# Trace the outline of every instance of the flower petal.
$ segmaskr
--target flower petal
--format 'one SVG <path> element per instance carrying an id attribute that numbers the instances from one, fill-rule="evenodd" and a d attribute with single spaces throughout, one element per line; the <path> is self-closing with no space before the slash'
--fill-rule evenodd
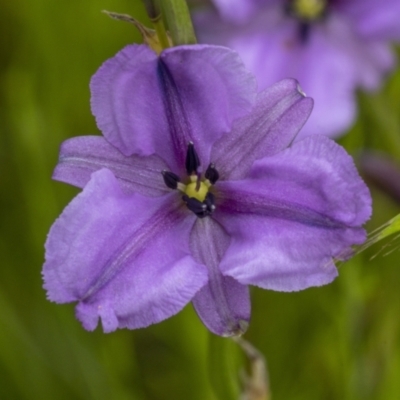
<path id="1" fill-rule="evenodd" d="M 278 153 L 289 145 L 306 121 L 312 109 L 313 103 L 312 99 L 305 97 L 297 81 L 293 79 L 285 79 L 273 85 L 264 91 L 258 94 L 256 104 L 252 112 L 234 123 L 231 133 L 218 141 L 213 148 L 211 159 L 216 165 L 222 179 L 239 179 L 245 177 L 255 160 Z"/>
<path id="2" fill-rule="evenodd" d="M 211 144 L 229 130 L 232 120 L 245 114 L 250 109 L 255 98 L 255 84 L 254 77 L 246 71 L 238 55 L 227 48 L 201 45 L 175 47 L 164 51 L 159 58 L 146 46 L 131 45 L 126 47 L 115 56 L 104 63 L 92 78 L 91 84 L 92 100 L 92 110 L 99 127 L 108 141 L 115 146 L 125 155 L 145 155 L 156 154 L 162 157 L 176 173 L 180 173 L 185 159 L 188 141 L 193 141 L 204 165 L 208 162 Z"/>
<path id="3" fill-rule="evenodd" d="M 59 303 L 78 301 L 77 316 L 87 330 L 94 330 L 100 316 L 105 333 L 124 327 L 132 329 L 146 326 L 172 316 L 184 307 L 207 281 L 207 270 L 189 257 L 189 233 L 194 220 L 185 210 L 177 209 L 172 195 L 155 198 L 149 198 L 136 194 L 127 195 L 122 192 L 116 179 L 108 169 L 95 172 L 83 191 L 67 207 L 51 228 L 46 245 L 46 260 L 43 273 L 49 299 Z"/>
<path id="4" fill-rule="evenodd" d="M 394 57 L 388 45 L 377 38 L 362 36 L 354 29 L 355 24 L 341 8 L 351 7 L 355 0 L 337 2 L 337 12 L 332 12 L 323 20 L 313 25 L 306 39 L 301 39 L 298 22 L 285 13 L 282 1 L 278 0 L 260 9 L 246 25 L 238 26 L 217 21 L 215 16 L 201 15 L 197 19 L 200 39 L 204 42 L 226 45 L 238 51 L 247 67 L 256 75 L 259 86 L 262 89 L 283 78 L 294 77 L 299 81 L 305 93 L 315 100 L 315 109 L 297 138 L 313 134 L 323 134 L 330 137 L 339 137 L 351 126 L 355 118 L 357 108 L 354 90 L 360 86 L 369 90 L 378 88 L 383 77 L 394 65 Z M 373 1 L 378 4 L 377 0 L 366 0 L 369 3 Z M 396 13 L 389 9 L 395 19 Z M 361 4 L 364 0 L 357 0 Z"/>
<path id="5" fill-rule="evenodd" d="M 89 182 L 92 173 L 102 168 L 107 168 L 112 171 L 115 176 L 119 181 L 124 192 L 129 193 L 137 192 L 146 196 L 160 196 L 169 192 L 163 181 L 161 171 L 168 168 L 166 164 L 158 157 L 154 155 L 145 157 L 134 156 L 126 157 L 110 144 L 103 138 L 99 136 L 82 136 L 66 140 L 62 145 L 60 151 L 59 162 L 53 174 L 53 179 L 73 185 L 82 188 Z"/>
<path id="6" fill-rule="evenodd" d="M 167 66 L 176 85 L 176 89 L 182 104 L 182 109 L 186 114 L 192 130 L 192 135 L 191 139 L 195 144 L 200 156 L 200 160 L 207 160 L 203 164 L 208 163 L 211 145 L 220 137 L 231 129 L 231 125 L 233 120 L 247 114 L 251 109 L 256 98 L 256 82 L 254 76 L 246 70 L 238 54 L 230 49 L 219 46 L 198 45 L 194 46 L 181 46 L 165 50 L 160 57 L 163 63 Z M 182 157 L 182 163 L 186 156 L 187 142 L 185 142 Z"/>
<path id="7" fill-rule="evenodd" d="M 248 181 L 220 182 L 216 186 L 220 200 L 215 215 L 231 237 L 232 241 L 221 263 L 222 273 L 233 277 L 243 284 L 253 284 L 268 289 L 283 291 L 299 290 L 328 283 L 338 274 L 331 259 L 345 259 L 351 252 L 350 245 L 362 243 L 365 239 L 365 233 L 361 226 L 369 217 L 371 212 L 371 198 L 367 188 L 359 176 L 349 155 L 337 144 L 325 137 L 313 136 L 293 144 L 291 148 L 277 155 L 256 162 Z"/>
<path id="8" fill-rule="evenodd" d="M 214 0 L 213 2 L 218 9 L 222 17 L 235 23 L 242 23 L 249 20 L 262 6 L 276 0 Z"/>
<path id="9" fill-rule="evenodd" d="M 400 40 L 400 26 L 399 22 L 400 8 L 400 4 L 398 0 L 353 0 L 340 2 L 336 5 L 337 11 L 344 14 L 350 20 L 352 28 L 362 35 L 367 38 L 382 40 Z"/>
<path id="10" fill-rule="evenodd" d="M 307 94 L 313 98 L 315 102 L 314 110 L 297 139 L 313 134 L 322 134 L 332 137 L 336 137 L 344 133 L 351 125 L 355 119 L 357 107 L 355 96 L 355 89 L 359 87 L 369 90 L 377 89 L 385 73 L 389 71 L 394 65 L 394 60 L 389 47 L 385 44 L 364 40 L 355 34 L 353 28 L 346 20 L 332 15 L 323 25 L 315 26 L 306 46 L 297 47 L 296 51 L 286 52 L 285 60 L 288 66 L 285 72 L 298 79 Z"/>
<path id="11" fill-rule="evenodd" d="M 193 304 L 199 316 L 208 329 L 215 334 L 222 336 L 229 336 L 238 335 L 244 333 L 247 329 L 250 316 L 250 300 L 248 288 L 230 277 L 223 276 L 219 269 L 219 263 L 229 245 L 230 239 L 224 229 L 215 221 L 212 218 L 208 217 L 203 219 L 197 219 L 190 236 L 190 246 L 194 259 L 199 263 L 204 265 L 208 268 L 209 276 L 208 284 L 201 289 L 195 296 L 193 300 Z"/>
<path id="12" fill-rule="evenodd" d="M 144 45 L 132 45 L 126 47 L 104 63 L 93 76 L 90 83 L 92 112 L 96 119 L 97 125 L 109 142 L 120 150 L 124 155 L 129 156 L 135 153 L 139 155 L 149 155 L 154 152 L 152 144 L 152 135 L 157 123 L 159 124 L 158 128 L 163 128 L 163 110 L 162 101 L 159 96 L 159 90 L 157 81 L 155 77 L 157 62 L 157 56 L 151 49 Z"/>

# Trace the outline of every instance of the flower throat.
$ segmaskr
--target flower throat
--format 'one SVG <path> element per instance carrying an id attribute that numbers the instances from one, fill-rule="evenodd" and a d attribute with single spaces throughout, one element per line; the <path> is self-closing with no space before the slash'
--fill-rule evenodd
<path id="1" fill-rule="evenodd" d="M 288 15 L 298 21 L 298 36 L 301 43 L 304 44 L 308 42 L 310 35 L 312 25 L 326 17 L 328 10 L 329 0 L 287 0 L 285 10 Z"/>
<path id="2" fill-rule="evenodd" d="M 312 22 L 319 19 L 323 17 L 325 13 L 327 8 L 328 2 L 327 0 L 289 0 L 289 9 L 291 14 L 298 19 L 303 22 Z"/>
<path id="3" fill-rule="evenodd" d="M 189 177 L 189 182 L 186 184 L 182 183 L 180 177 L 172 172 L 164 170 L 162 172 L 164 182 L 168 188 L 180 190 L 183 194 L 182 198 L 188 209 L 192 211 L 197 217 L 202 218 L 209 216 L 215 211 L 215 197 L 209 190 L 216 182 L 219 178 L 219 174 L 212 163 L 209 165 L 205 173 L 205 179 L 202 179 L 201 175 L 198 171 L 200 164 L 200 160 L 192 142 L 191 141 L 188 145 L 185 164 L 186 171 Z"/>

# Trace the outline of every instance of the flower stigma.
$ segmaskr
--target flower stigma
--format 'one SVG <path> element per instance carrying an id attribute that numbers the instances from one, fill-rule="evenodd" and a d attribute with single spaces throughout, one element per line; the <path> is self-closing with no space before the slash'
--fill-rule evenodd
<path id="1" fill-rule="evenodd" d="M 183 194 L 182 198 L 188 209 L 192 211 L 198 218 L 203 218 L 212 214 L 216 210 L 215 201 L 215 197 L 209 190 L 212 185 L 214 185 L 219 178 L 219 174 L 213 163 L 209 165 L 205 173 L 205 179 L 202 179 L 201 175 L 198 171 L 201 164 L 197 153 L 192 142 L 189 142 L 188 147 L 185 164 L 186 171 L 189 177 L 189 183 L 186 184 L 182 183 L 180 177 L 174 173 L 166 170 L 161 171 L 166 186 L 171 189 L 178 190 L 184 193 Z"/>

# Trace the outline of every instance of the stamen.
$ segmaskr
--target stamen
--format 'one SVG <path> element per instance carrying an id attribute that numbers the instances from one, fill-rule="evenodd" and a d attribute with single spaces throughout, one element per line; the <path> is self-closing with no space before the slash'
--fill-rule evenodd
<path id="1" fill-rule="evenodd" d="M 190 211 L 194 212 L 196 216 L 200 218 L 204 218 L 211 215 L 215 211 L 216 207 L 214 203 L 215 203 L 215 198 L 213 194 L 209 192 L 206 196 L 203 202 L 193 197 L 190 197 L 186 195 L 182 196 L 182 198 L 185 203 Z"/>
<path id="2" fill-rule="evenodd" d="M 187 187 L 187 186 L 180 182 L 178 182 L 177 187 L 177 189 L 183 192 L 185 192 Z"/>
<path id="3" fill-rule="evenodd" d="M 200 217 L 204 217 L 206 215 L 202 215 L 206 212 L 207 208 L 207 205 L 192 197 L 188 197 L 187 195 L 183 195 L 182 198 L 183 200 L 186 204 L 189 210 L 193 212 L 198 216 Z"/>
<path id="4" fill-rule="evenodd" d="M 162 174 L 166 186 L 172 189 L 177 189 L 183 192 L 182 200 L 183 200 L 189 210 L 193 212 L 198 218 L 204 218 L 211 215 L 216 210 L 215 201 L 215 196 L 207 190 L 219 179 L 219 174 L 214 164 L 210 163 L 205 173 L 205 181 L 202 180 L 202 173 L 199 158 L 197 152 L 195 151 L 193 142 L 189 142 L 186 157 L 186 170 L 189 176 L 189 181 L 186 185 L 181 182 L 179 176 L 169 171 L 163 169 Z"/>
<path id="5" fill-rule="evenodd" d="M 194 150 L 194 146 L 193 142 L 189 142 L 186 156 L 186 160 L 185 165 L 188 176 L 189 175 L 197 174 L 197 169 L 198 169 L 200 165 L 200 161 L 197 153 L 195 149 Z"/>
<path id="6" fill-rule="evenodd" d="M 208 192 L 204 201 L 207 207 L 207 209 L 210 213 L 210 214 L 214 212 L 216 208 L 215 203 L 215 196 L 210 192 Z"/>
<path id="7" fill-rule="evenodd" d="M 212 162 L 208 167 L 205 173 L 205 178 L 210 181 L 210 182 L 212 185 L 216 183 L 219 178 L 219 174 L 217 170 L 216 171 L 215 166 Z"/>
<path id="8" fill-rule="evenodd" d="M 178 184 L 180 181 L 180 177 L 172 172 L 165 170 L 164 170 L 161 172 L 164 180 L 164 182 L 168 188 L 172 189 L 176 189 L 178 188 Z"/>

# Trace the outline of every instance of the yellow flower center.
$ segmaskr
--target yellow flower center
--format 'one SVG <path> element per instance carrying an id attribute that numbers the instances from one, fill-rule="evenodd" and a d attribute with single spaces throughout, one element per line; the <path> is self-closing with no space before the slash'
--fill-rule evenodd
<path id="1" fill-rule="evenodd" d="M 194 147 L 193 142 L 189 142 L 185 163 L 186 170 L 189 180 L 187 184 L 183 183 L 178 175 L 170 171 L 162 170 L 161 173 L 165 184 L 169 189 L 178 190 L 184 194 L 181 197 L 187 208 L 195 214 L 199 218 L 204 218 L 213 214 L 216 208 L 215 201 L 215 195 L 208 189 L 217 182 L 219 178 L 219 174 L 213 163 L 210 163 L 204 174 L 205 179 L 201 180 L 201 172 L 198 171 L 201 164 L 197 153 Z"/>
<path id="2" fill-rule="evenodd" d="M 184 192 L 186 195 L 192 198 L 195 198 L 201 202 L 205 200 L 210 184 L 208 181 L 201 181 L 199 185 L 198 182 L 195 181 L 188 184 L 185 189 Z"/>
<path id="3" fill-rule="evenodd" d="M 310 21 L 315 20 L 321 17 L 326 8 L 327 4 L 327 0 L 293 0 L 292 7 L 293 12 L 300 18 L 304 20 Z"/>

